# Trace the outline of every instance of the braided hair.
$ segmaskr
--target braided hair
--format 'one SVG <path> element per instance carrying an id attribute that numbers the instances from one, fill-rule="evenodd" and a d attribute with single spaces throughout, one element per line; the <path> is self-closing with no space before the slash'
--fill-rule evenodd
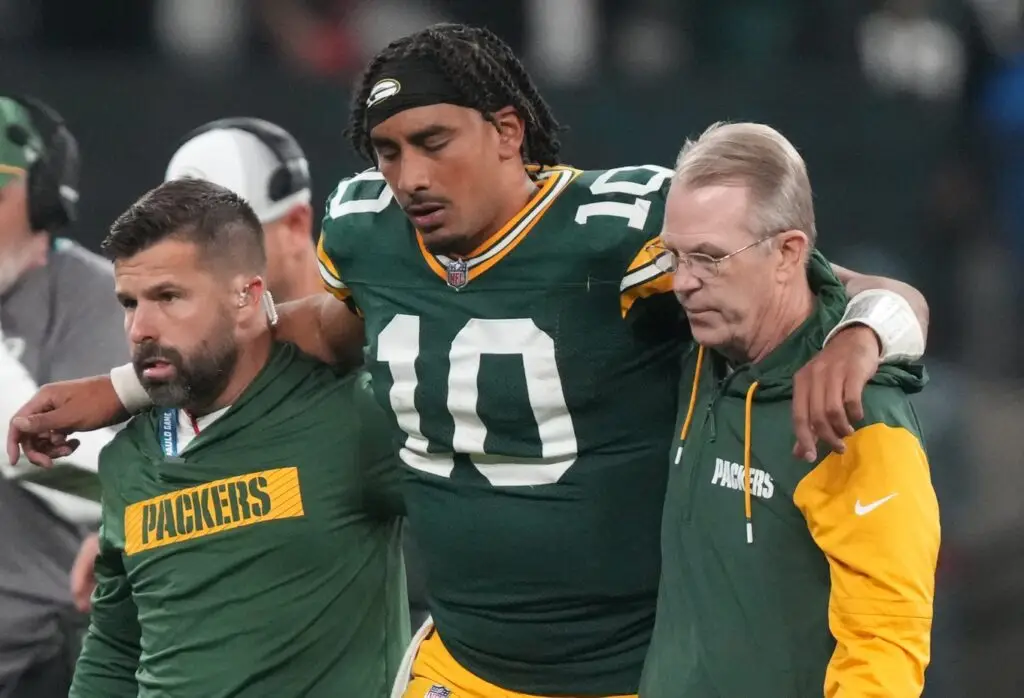
<path id="1" fill-rule="evenodd" d="M 541 165 L 555 165 L 559 163 L 560 142 L 557 133 L 562 129 L 525 68 L 508 45 L 489 30 L 460 24 L 437 24 L 395 41 L 378 53 L 361 76 L 351 104 L 349 122 L 346 135 L 355 150 L 371 162 L 376 161 L 366 124 L 367 101 L 384 65 L 396 59 L 418 57 L 432 60 L 445 77 L 470 105 L 496 126 L 493 113 L 507 106 L 513 106 L 525 123 L 525 136 L 522 151 L 525 162 Z"/>

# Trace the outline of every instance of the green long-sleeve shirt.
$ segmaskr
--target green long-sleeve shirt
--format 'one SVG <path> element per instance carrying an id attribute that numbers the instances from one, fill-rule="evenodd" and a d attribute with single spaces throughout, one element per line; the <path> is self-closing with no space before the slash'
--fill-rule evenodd
<path id="1" fill-rule="evenodd" d="M 400 535 L 399 477 L 387 428 L 362 376 L 343 378 L 287 345 L 276 345 L 267 366 L 234 405 L 177 454 L 167 411 L 155 409 L 135 418 L 102 453 L 103 519 L 91 624 L 77 668 L 70 698 L 131 698 L 386 696 L 409 635 Z"/>

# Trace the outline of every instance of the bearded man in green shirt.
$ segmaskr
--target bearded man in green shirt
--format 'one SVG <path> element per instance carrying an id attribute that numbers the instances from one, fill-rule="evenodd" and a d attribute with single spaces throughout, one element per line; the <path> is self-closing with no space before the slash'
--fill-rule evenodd
<path id="1" fill-rule="evenodd" d="M 287 344 L 273 341 L 267 327 L 264 248 L 259 220 L 242 198 L 212 183 L 188 178 L 163 184 L 143 197 L 116 221 L 104 246 L 115 262 L 115 278 L 136 371 L 155 405 L 135 417 L 101 454 L 99 469 L 103 490 L 103 516 L 91 624 L 75 674 L 71 698 L 220 698 L 244 696 L 385 696 L 410 636 L 400 538 L 399 475 L 387 427 L 362 374 L 343 376 Z"/>

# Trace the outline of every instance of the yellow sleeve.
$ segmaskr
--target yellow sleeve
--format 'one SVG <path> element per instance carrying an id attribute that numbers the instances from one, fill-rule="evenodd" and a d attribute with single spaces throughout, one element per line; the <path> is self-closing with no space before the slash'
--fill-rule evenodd
<path id="1" fill-rule="evenodd" d="M 350 291 L 341 279 L 335 266 L 325 248 L 324 243 L 324 235 L 322 231 L 317 246 L 317 255 L 319 272 L 325 289 L 340 300 L 347 302 L 351 295 Z"/>
<path id="2" fill-rule="evenodd" d="M 875 424 L 860 429 L 846 439 L 846 454 L 831 453 L 797 485 L 793 500 L 804 516 L 813 539 L 827 556 L 830 572 L 829 628 L 838 643 L 825 673 L 825 698 L 910 698 L 922 695 L 925 669 L 929 661 L 935 573 L 940 542 L 939 512 L 926 456 L 917 438 L 904 428 Z"/>
<path id="3" fill-rule="evenodd" d="M 646 242 L 631 262 L 628 267 L 620 285 L 620 305 L 623 318 L 628 315 L 637 301 L 642 299 L 665 294 L 672 294 L 672 273 L 661 271 L 654 263 L 657 256 L 655 251 L 659 243 L 659 237 L 654 237 Z"/>

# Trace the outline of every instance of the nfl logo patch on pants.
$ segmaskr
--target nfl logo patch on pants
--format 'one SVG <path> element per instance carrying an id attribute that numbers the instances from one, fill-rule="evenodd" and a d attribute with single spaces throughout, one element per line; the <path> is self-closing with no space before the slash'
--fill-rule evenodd
<path id="1" fill-rule="evenodd" d="M 425 694 L 424 698 L 450 698 L 451 694 L 450 690 L 438 684 L 434 684 Z"/>

